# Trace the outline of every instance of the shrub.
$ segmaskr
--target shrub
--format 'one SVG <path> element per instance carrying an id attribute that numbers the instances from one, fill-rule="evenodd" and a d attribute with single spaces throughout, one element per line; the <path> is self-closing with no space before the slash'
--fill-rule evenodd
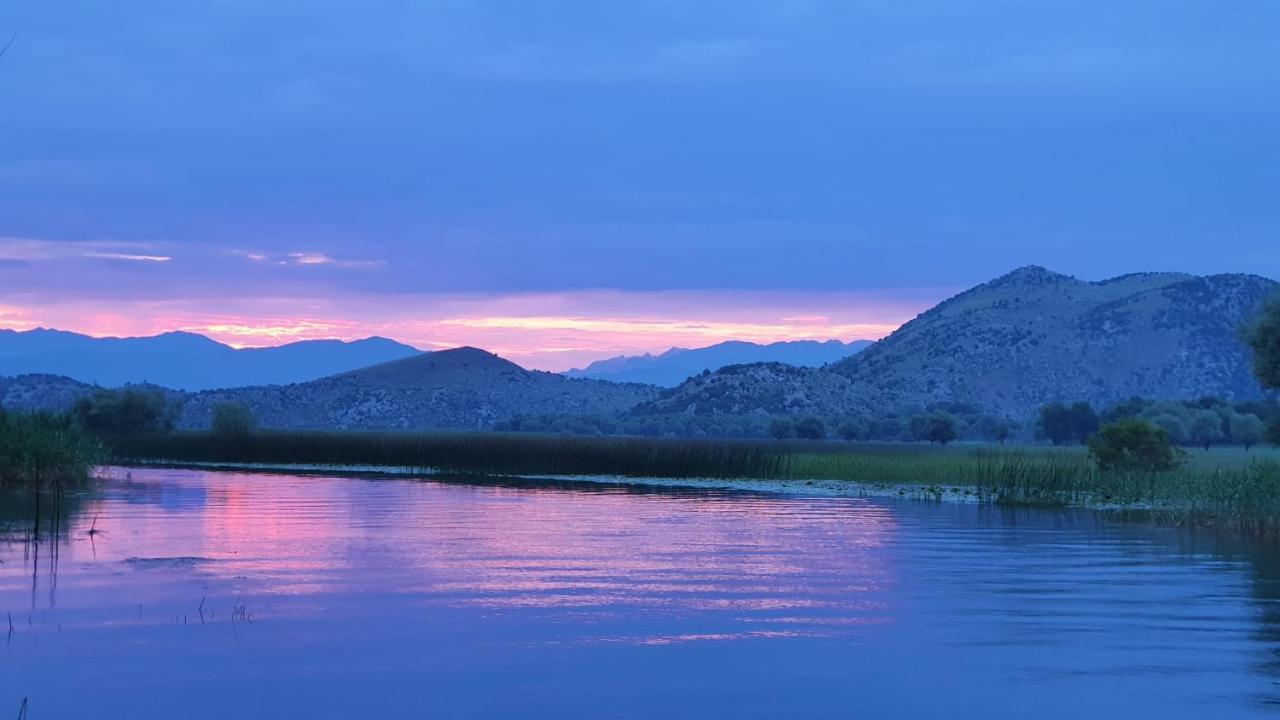
<path id="1" fill-rule="evenodd" d="M 257 424 L 250 409 L 245 404 L 229 402 L 220 402 L 212 405 L 211 431 L 216 435 L 226 437 L 243 437 L 249 435 Z"/>
<path id="2" fill-rule="evenodd" d="M 1157 425 L 1139 418 L 1128 418 L 1113 422 L 1101 427 L 1088 443 L 1089 453 L 1102 471 L 1161 472 L 1176 470 L 1182 463 L 1184 453 L 1172 445 L 1166 431 Z"/>

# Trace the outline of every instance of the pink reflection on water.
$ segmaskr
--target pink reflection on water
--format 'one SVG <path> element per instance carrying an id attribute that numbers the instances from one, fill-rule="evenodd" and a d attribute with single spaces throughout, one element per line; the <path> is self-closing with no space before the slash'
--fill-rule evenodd
<path id="1" fill-rule="evenodd" d="M 889 620 L 893 554 L 884 547 L 897 528 L 891 513 L 869 502 L 812 498 L 793 500 L 701 493 L 642 493 L 616 488 L 571 489 L 134 469 L 130 480 L 112 483 L 73 520 L 60 552 L 62 621 L 86 627 L 127 622 L 190 622 L 198 602 L 214 596 L 224 619 L 236 602 L 251 605 L 259 620 L 362 617 L 386 608 L 472 608 L 478 612 L 527 614 L 540 622 L 558 614 L 581 622 L 662 622 L 664 628 L 639 628 L 619 636 L 643 644 L 832 635 Z M 26 603 L 32 616 L 53 621 L 52 604 L 26 598 L 33 571 L 29 564 L 0 546 L 0 600 L 9 607 Z"/>

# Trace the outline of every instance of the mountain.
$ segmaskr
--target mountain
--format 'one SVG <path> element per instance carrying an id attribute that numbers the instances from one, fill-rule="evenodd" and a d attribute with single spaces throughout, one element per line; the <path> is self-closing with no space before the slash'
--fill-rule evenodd
<path id="1" fill-rule="evenodd" d="M 673 348 L 657 355 L 621 356 L 594 362 L 585 368 L 566 371 L 565 376 L 651 384 L 666 387 L 674 387 L 687 379 L 704 371 L 714 371 L 727 366 L 763 362 L 783 363 L 798 367 L 817 367 L 841 360 L 871 345 L 871 341 L 857 340 L 845 343 L 835 339 L 824 342 L 812 341 L 784 341 L 765 345 L 740 341 L 731 341 L 696 349 Z"/>
<path id="2" fill-rule="evenodd" d="M 1189 399 L 1211 394 L 1234 400 L 1257 399 L 1264 394 L 1252 374 L 1250 357 L 1239 330 L 1280 287 L 1274 280 L 1239 274 L 1204 277 L 1172 273 L 1134 274 L 1097 282 L 1084 281 L 1031 265 L 946 300 L 862 352 L 824 368 L 796 374 L 770 366 L 731 367 L 689 381 L 636 408 L 635 413 L 864 415 L 915 412 L 939 402 L 971 404 L 991 414 L 1029 420 L 1046 402 L 1086 400 L 1101 408 L 1135 395 L 1160 399 Z"/>
<path id="3" fill-rule="evenodd" d="M 150 337 L 96 338 L 75 333 L 41 328 L 29 331 L 0 330 L 0 377 L 34 373 L 58 375 L 111 388 L 132 383 L 151 383 L 187 391 L 236 386 L 295 383 L 418 354 L 416 348 L 379 337 L 347 342 L 336 340 L 312 340 L 265 348 L 236 349 L 195 333 L 173 332 Z"/>
<path id="4" fill-rule="evenodd" d="M 615 415 L 657 395 L 657 387 L 570 378 L 551 373 L 527 370 L 491 353 L 475 348 L 458 348 L 419 355 L 313 381 L 285 386 L 249 387 L 200 392 L 186 396 L 180 426 L 198 428 L 209 426 L 212 405 L 218 402 L 239 402 L 251 407 L 261 426 L 279 428 L 384 429 L 486 429 L 517 414 L 550 414 Z"/>

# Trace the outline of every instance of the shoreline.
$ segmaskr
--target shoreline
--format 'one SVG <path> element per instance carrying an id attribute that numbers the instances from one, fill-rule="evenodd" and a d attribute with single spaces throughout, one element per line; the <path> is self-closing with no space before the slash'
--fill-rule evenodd
<path id="1" fill-rule="evenodd" d="M 476 476 L 552 482 L 644 487 L 739 491 L 801 497 L 831 497 L 892 498 L 971 504 L 998 504 L 995 494 L 976 485 L 905 483 L 870 483 L 856 480 L 788 478 L 780 479 L 651 477 L 617 475 L 511 474 Z M 199 469 L 271 474 L 282 473 L 347 476 L 384 476 L 392 478 L 416 478 L 425 479 L 466 477 L 461 473 L 443 473 L 431 468 L 379 465 L 333 465 L 301 463 L 202 462 L 154 460 L 109 467 L 118 469 L 151 468 Z M 1063 500 L 1061 507 L 1096 510 L 1151 510 L 1150 503 L 1070 502 Z M 1038 503 L 1057 506 L 1059 503 Z"/>

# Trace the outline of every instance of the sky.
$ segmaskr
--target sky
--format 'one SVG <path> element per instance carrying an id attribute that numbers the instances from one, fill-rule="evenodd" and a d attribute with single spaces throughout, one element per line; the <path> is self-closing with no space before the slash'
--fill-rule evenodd
<path id="1" fill-rule="evenodd" d="M 427 349 L 477 344 L 531 367 L 559 370 L 609 356 L 721 341 L 881 337 L 943 298 L 1028 263 L 1094 280 L 1135 271 L 1248 272 L 1280 278 L 1280 4 L 1267 0 L 1094 3 L 1060 0 L 559 0 L 375 0 L 6 1 L 0 4 L 0 46 L 16 35 L 0 62 L 0 328 L 56 327 L 99 335 L 136 335 L 183 328 L 246 347 L 317 337 L 389 336 Z"/>

